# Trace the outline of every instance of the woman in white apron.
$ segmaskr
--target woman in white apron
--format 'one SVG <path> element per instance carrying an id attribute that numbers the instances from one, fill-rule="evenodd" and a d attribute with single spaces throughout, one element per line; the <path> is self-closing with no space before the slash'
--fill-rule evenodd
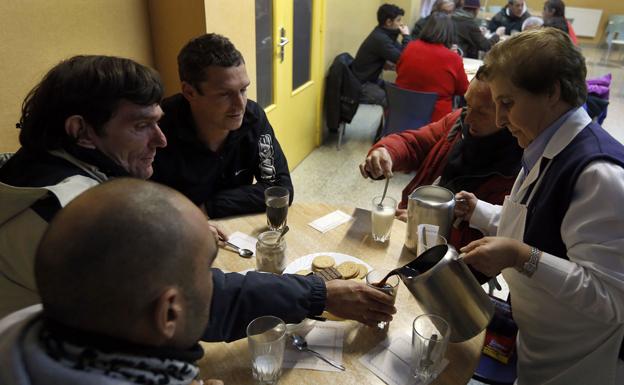
<path id="1" fill-rule="evenodd" d="M 590 119 L 581 106 L 586 98 L 584 58 L 563 32 L 549 28 L 519 34 L 496 46 L 490 51 L 478 76 L 489 83 L 497 109 L 497 124 L 507 127 L 524 149 L 523 167 L 502 207 L 479 201 L 471 193 L 459 192 L 457 198 L 467 198 L 466 204 L 458 204 L 455 213 L 486 234 L 495 235 L 475 241 L 461 249 L 466 263 L 491 276 L 501 272 L 509 286 L 514 319 L 518 325 L 518 385 L 624 384 L 624 365 L 622 347 L 624 329 L 624 147 Z"/>

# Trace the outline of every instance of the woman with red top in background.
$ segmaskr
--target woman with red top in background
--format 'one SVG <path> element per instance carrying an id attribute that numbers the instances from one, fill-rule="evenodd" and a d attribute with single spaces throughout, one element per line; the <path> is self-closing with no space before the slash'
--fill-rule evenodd
<path id="1" fill-rule="evenodd" d="M 463 95 L 468 87 L 468 82 L 461 57 L 450 49 L 453 43 L 455 32 L 454 24 L 449 14 L 433 13 L 427 22 L 418 40 L 410 42 L 403 52 L 396 66 L 397 74 L 396 83 L 399 87 L 421 92 L 435 92 L 438 96 L 431 119 L 431 121 L 437 121 L 452 111 L 452 101 L 454 95 Z"/>
<path id="2" fill-rule="evenodd" d="M 542 16 L 543 16 L 545 27 L 553 27 L 562 30 L 568 34 L 574 44 L 578 46 L 578 40 L 571 23 L 565 17 L 565 3 L 561 0 L 547 0 L 544 4 Z"/>

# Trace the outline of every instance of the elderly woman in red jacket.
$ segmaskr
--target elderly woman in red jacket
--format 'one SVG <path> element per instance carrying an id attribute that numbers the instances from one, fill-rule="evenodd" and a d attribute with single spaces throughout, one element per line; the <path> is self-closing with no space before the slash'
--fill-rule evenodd
<path id="1" fill-rule="evenodd" d="M 454 95 L 463 95 L 468 87 L 468 82 L 461 57 L 450 49 L 453 43 L 455 32 L 453 21 L 449 15 L 441 13 L 436 13 L 431 15 L 418 40 L 410 42 L 401 55 L 396 68 L 397 72 L 396 85 L 402 88 L 423 92 L 435 92 L 438 96 L 431 119 L 431 121 L 437 121 L 452 111 L 452 100 Z"/>

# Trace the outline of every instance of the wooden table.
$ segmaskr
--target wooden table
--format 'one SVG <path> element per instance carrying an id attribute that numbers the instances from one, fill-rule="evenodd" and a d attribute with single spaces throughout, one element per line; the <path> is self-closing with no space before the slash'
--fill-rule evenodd
<path id="1" fill-rule="evenodd" d="M 289 209 L 288 222 L 290 231 L 287 237 L 287 254 L 289 261 L 305 255 L 317 252 L 338 252 L 360 258 L 375 268 L 391 269 L 411 261 L 415 256 L 403 248 L 406 229 L 406 223 L 395 220 L 390 241 L 383 244 L 372 241 L 370 215 L 369 210 L 339 208 L 356 219 L 324 234 L 307 225 L 311 221 L 338 209 L 327 204 L 295 204 Z M 294 369 L 284 369 L 279 383 L 283 385 L 292 384 L 382 384 L 384 383 L 357 360 L 385 338 L 384 334 L 354 321 L 345 321 L 345 333 L 343 351 L 343 362 L 347 370 L 341 373 Z M 253 384 L 247 340 L 243 339 L 232 343 L 202 343 L 206 353 L 199 363 L 204 378 L 218 378 L 229 384 Z M 450 385 L 467 384 L 478 362 L 484 339 L 484 332 L 472 339 L 459 344 L 449 344 L 446 356 L 450 363 L 433 384 L 446 384 Z M 395 302 L 398 311 L 389 327 L 391 335 L 405 333 L 411 336 L 411 324 L 414 318 L 424 312 L 402 283 Z M 255 236 L 266 229 L 266 215 L 259 214 L 218 221 L 219 226 L 228 233 L 238 231 Z M 255 258 L 245 259 L 230 251 L 221 249 L 213 266 L 231 271 L 240 271 L 255 267 Z"/>

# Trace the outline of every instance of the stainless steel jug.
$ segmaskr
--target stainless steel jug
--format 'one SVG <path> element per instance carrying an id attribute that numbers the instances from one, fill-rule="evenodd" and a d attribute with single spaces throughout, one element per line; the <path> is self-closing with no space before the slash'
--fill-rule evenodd
<path id="1" fill-rule="evenodd" d="M 405 245 L 410 251 L 416 251 L 418 244 L 418 225 L 423 224 L 428 224 L 435 225 L 439 227 L 438 233 L 448 241 L 454 214 L 455 201 L 453 192 L 440 186 L 429 185 L 419 187 L 412 192 L 408 199 L 408 208 L 407 231 Z"/>
<path id="2" fill-rule="evenodd" d="M 457 252 L 451 245 L 438 245 L 427 250 L 414 260 L 398 270 L 398 275 L 421 306 L 425 312 L 438 315 L 445 319 L 451 327 L 450 342 L 462 342 L 475 336 L 485 329 L 494 313 L 494 305 L 467 266 L 458 256 Z"/>

